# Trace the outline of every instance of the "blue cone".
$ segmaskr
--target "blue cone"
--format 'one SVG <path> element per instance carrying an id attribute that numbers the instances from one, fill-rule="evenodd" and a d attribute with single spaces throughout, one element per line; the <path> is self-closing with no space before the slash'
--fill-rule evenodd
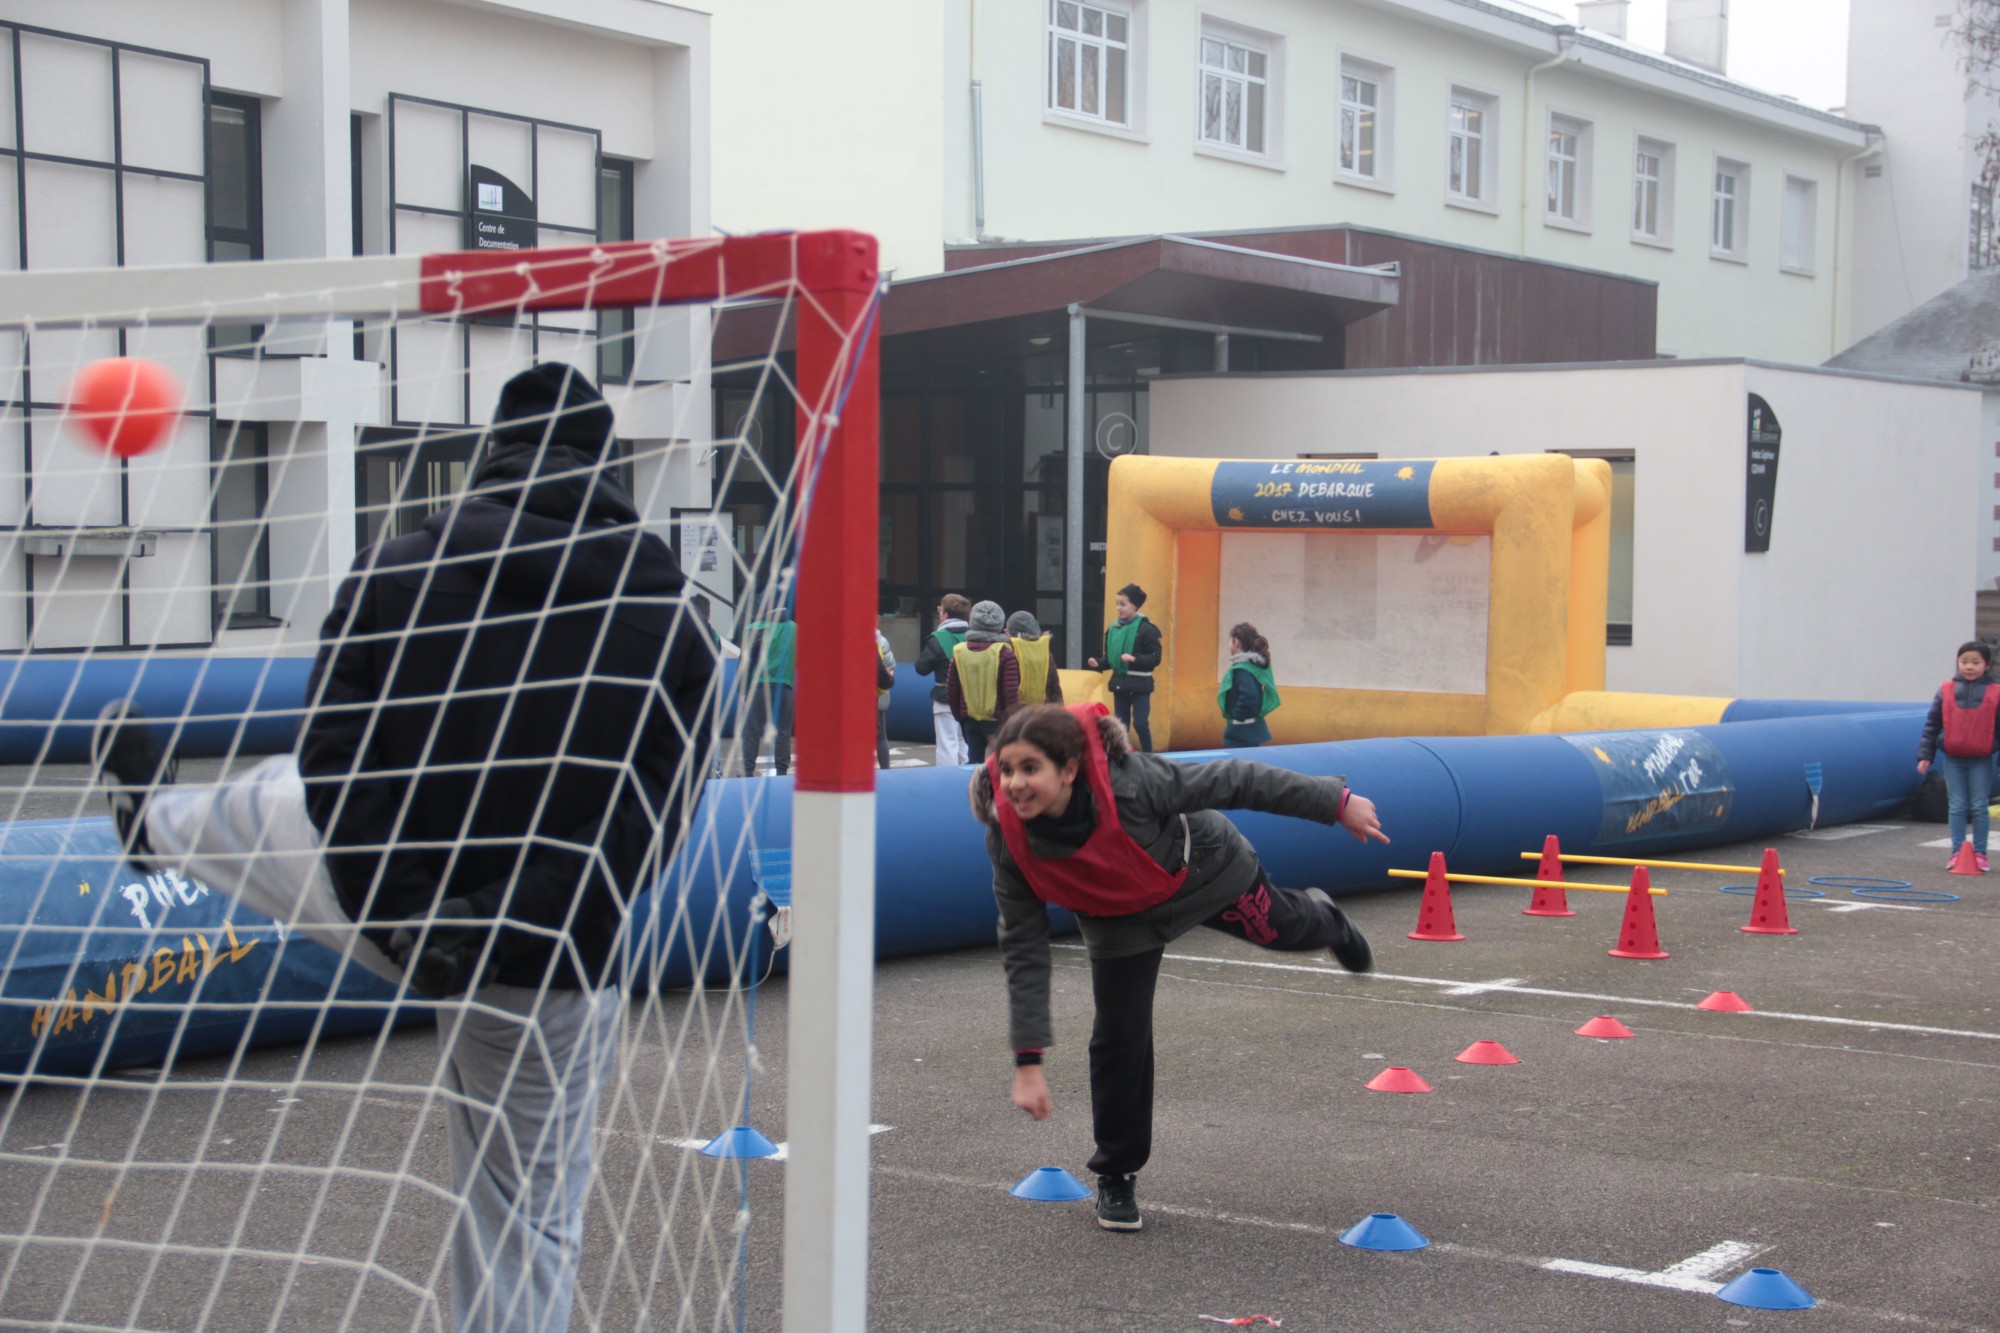
<path id="1" fill-rule="evenodd" d="M 1731 1281 L 1717 1292 L 1718 1299 L 1737 1305 L 1752 1308 L 1782 1310 L 1810 1308 L 1816 1304 L 1815 1299 L 1782 1271 L 1770 1268 L 1752 1268 Z"/>
<path id="2" fill-rule="evenodd" d="M 1374 1213 L 1363 1219 L 1340 1236 L 1341 1242 L 1351 1247 L 1379 1251 L 1408 1251 L 1427 1247 L 1430 1241 L 1396 1214 L 1390 1213 Z"/>
<path id="3" fill-rule="evenodd" d="M 1032 1171 L 1009 1190 L 1014 1197 L 1034 1201 L 1065 1202 L 1089 1198 L 1092 1192 L 1061 1167 L 1045 1166 Z"/>
<path id="4" fill-rule="evenodd" d="M 761 1133 L 749 1126 L 738 1126 L 724 1132 L 702 1147 L 701 1152 L 706 1155 L 722 1158 L 769 1158 L 777 1155 L 777 1147 Z"/>

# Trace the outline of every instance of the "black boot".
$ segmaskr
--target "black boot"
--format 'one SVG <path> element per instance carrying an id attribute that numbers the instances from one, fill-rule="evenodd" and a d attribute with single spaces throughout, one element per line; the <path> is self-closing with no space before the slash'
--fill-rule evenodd
<path id="1" fill-rule="evenodd" d="M 1136 1199 L 1135 1189 L 1136 1175 L 1099 1175 L 1096 1212 L 1099 1225 L 1106 1229 L 1122 1231 L 1137 1231 L 1143 1226 Z"/>
<path id="2" fill-rule="evenodd" d="M 1305 890 L 1308 897 L 1321 904 L 1330 915 L 1337 933 L 1329 948 L 1330 955 L 1341 967 L 1352 973 L 1365 973 L 1371 970 L 1373 963 L 1372 950 L 1362 933 L 1323 890 L 1315 887 Z"/>
<path id="3" fill-rule="evenodd" d="M 91 744 L 91 758 L 98 783 L 104 787 L 123 855 L 130 865 L 144 874 L 157 870 L 145 830 L 145 805 L 152 791 L 173 781 L 173 769 L 142 712 L 128 701 L 118 700 L 106 705 L 99 713 Z"/>

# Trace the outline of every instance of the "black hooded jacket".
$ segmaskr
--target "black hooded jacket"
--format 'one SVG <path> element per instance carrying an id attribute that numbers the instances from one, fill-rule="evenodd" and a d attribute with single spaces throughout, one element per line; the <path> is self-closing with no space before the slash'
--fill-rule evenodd
<path id="1" fill-rule="evenodd" d="M 427 917 L 443 899 L 466 899 L 473 916 L 518 922 L 495 943 L 491 979 L 507 985 L 573 987 L 603 983 L 626 905 L 658 875 L 708 764 L 688 748 L 709 732 L 700 716 L 715 651 L 684 603 L 682 573 L 666 545 L 640 528 L 634 505 L 599 462 L 609 411 L 573 448 L 544 421 L 496 430 L 461 503 L 426 520 L 421 531 L 361 551 L 324 624 L 299 759 L 310 814 L 325 843 L 327 865 L 343 907 L 383 942 L 399 923 Z"/>

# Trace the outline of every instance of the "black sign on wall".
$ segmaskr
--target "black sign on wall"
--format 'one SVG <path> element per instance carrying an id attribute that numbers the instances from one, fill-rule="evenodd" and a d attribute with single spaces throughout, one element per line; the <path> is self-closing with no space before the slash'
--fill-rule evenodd
<path id="1" fill-rule="evenodd" d="M 497 171 L 475 164 L 468 167 L 467 195 L 468 201 L 466 248 L 478 250 L 514 250 L 536 247 L 538 235 L 536 204 L 529 194 Z"/>
<path id="2" fill-rule="evenodd" d="M 1745 552 L 1769 552 L 1782 432 L 1779 422 L 1768 404 L 1757 393 L 1748 396 L 1745 510 Z"/>

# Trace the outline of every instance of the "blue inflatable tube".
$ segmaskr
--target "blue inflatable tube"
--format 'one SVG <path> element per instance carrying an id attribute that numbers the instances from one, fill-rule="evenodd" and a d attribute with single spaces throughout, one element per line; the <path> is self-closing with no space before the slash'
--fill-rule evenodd
<path id="1" fill-rule="evenodd" d="M 1393 845 L 1359 844 L 1338 828 L 1247 812 L 1232 812 L 1276 882 L 1350 892 L 1384 886 L 1388 868 L 1422 868 L 1436 850 L 1457 870 L 1509 874 L 1551 833 L 1569 850 L 1640 857 L 1771 836 L 1806 827 L 1812 815 L 1808 764 L 1821 774 L 1820 825 L 1875 819 L 1897 810 L 1918 785 L 1913 760 L 1924 712 L 1908 709 L 1644 731 L 1510 737 L 1397 739 L 1263 748 L 1256 760 L 1314 776 L 1342 775 L 1377 803 Z M 304 939 L 284 940 L 272 926 L 199 886 L 134 875 L 116 864 L 107 819 L 17 824 L 0 831 L 0 1072 L 67 1070 L 233 1048 L 246 1034 L 255 1042 L 298 1040 L 317 1024 L 323 1032 L 364 1031 L 423 1011 L 395 1008 L 393 990 Z M 660 886 L 634 905 L 632 981 L 668 987 L 721 983 L 746 966 L 757 895 L 788 903 L 791 848 L 790 779 L 754 778 L 707 783 L 695 842 L 677 854 Z M 970 769 L 906 768 L 877 775 L 876 955 L 884 958 L 991 943 L 996 922 L 983 835 L 965 805 Z M 1176 755 L 1184 763 L 1242 756 L 1239 750 Z"/>
<path id="2" fill-rule="evenodd" d="M 152 718 L 182 720 L 174 744 L 182 756 L 283 752 L 294 747 L 312 662 L 310 658 L 157 657 L 19 658 L 0 663 L 0 763 L 85 762 L 94 718 L 107 702 L 130 697 Z"/>
<path id="3" fill-rule="evenodd" d="M 34 658 L 0 662 L 0 764 L 85 761 L 91 722 L 106 702 L 130 696 L 152 718 L 185 719 L 176 746 L 183 756 L 286 752 L 295 745 L 312 658 L 94 657 Z M 888 733 L 895 740 L 928 744 L 934 737 L 929 693 L 937 681 L 917 674 L 911 663 L 899 663 L 889 708 Z M 1727 705 L 1724 722 L 1921 709 L 1929 704 L 1840 701 L 1739 699 Z M 723 699 L 732 700 L 737 658 L 723 662 Z"/>

